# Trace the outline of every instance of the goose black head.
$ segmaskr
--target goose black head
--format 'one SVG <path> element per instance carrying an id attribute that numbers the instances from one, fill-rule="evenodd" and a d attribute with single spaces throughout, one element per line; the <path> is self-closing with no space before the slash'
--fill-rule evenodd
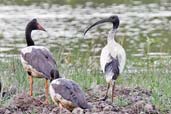
<path id="1" fill-rule="evenodd" d="M 37 21 L 37 19 L 33 19 L 27 24 L 26 29 L 27 30 L 39 30 L 46 31 Z"/>
<path id="2" fill-rule="evenodd" d="M 55 69 L 51 70 L 49 80 L 50 78 L 50 82 L 54 80 L 55 79 L 61 78 L 59 74 L 59 71 L 57 70 L 53 70 Z"/>
<path id="3" fill-rule="evenodd" d="M 119 17 L 115 15 L 112 15 L 114 16 L 110 16 L 109 18 L 106 18 L 96 22 L 89 27 L 85 30 L 84 35 L 89 31 L 87 30 L 89 30 L 96 25 L 104 23 L 109 22 L 113 24 L 113 29 L 117 29 L 119 25 L 119 21 L 120 23 L 119 18 Z"/>

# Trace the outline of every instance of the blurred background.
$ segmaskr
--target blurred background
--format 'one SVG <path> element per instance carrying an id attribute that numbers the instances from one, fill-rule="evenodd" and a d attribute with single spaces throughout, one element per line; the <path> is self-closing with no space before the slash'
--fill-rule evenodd
<path id="1" fill-rule="evenodd" d="M 140 1 L 132 0 L 91 0 L 44 0 L 0 0 L 0 54 L 1 62 L 4 58 L 13 56 L 18 55 L 18 51 L 21 48 L 26 46 L 25 39 L 25 27 L 28 22 L 33 18 L 37 18 L 39 22 L 49 32 L 47 33 L 34 31 L 32 35 L 37 45 L 45 45 L 49 48 L 57 50 L 62 47 L 64 50 L 64 54 L 69 54 L 73 50 L 79 49 L 80 52 L 87 52 L 91 51 L 94 58 L 99 59 L 101 48 L 105 45 L 108 32 L 111 28 L 111 24 L 105 24 L 102 26 L 97 27 L 89 32 L 86 36 L 87 40 L 83 40 L 83 33 L 86 28 L 91 24 L 102 18 L 107 17 L 111 15 L 118 15 L 121 21 L 119 29 L 117 35 L 117 40 L 120 41 L 126 50 L 128 58 L 134 58 L 143 59 L 148 55 L 151 57 L 170 57 L 171 48 L 171 31 L 171 3 L 167 0 L 144 0 Z"/>
<path id="2" fill-rule="evenodd" d="M 118 15 L 120 19 L 120 26 L 117 32 L 116 40 L 122 44 L 126 51 L 127 55 L 127 60 L 126 67 L 122 76 L 118 79 L 117 83 L 124 86 L 136 87 L 139 86 L 148 88 L 154 92 L 151 101 L 159 107 L 163 107 L 163 110 L 170 109 L 171 103 L 170 95 L 171 97 L 171 86 L 169 86 L 171 82 L 171 24 L 171 4 L 170 0 L 106 0 L 37 0 L 0 0 L 0 75 L 0 79 L 5 87 L 2 88 L 9 88 L 14 87 L 17 92 L 23 91 L 23 88 L 28 90 L 28 81 L 18 58 L 20 48 L 26 47 L 25 36 L 25 28 L 27 23 L 33 18 L 37 18 L 39 23 L 46 29 L 48 33 L 39 31 L 33 31 L 32 37 L 36 45 L 43 45 L 50 49 L 53 53 L 58 64 L 61 74 L 67 75 L 78 82 L 82 87 L 87 88 L 96 84 L 105 84 L 99 65 L 99 58 L 101 50 L 105 46 L 108 32 L 112 26 L 111 24 L 104 24 L 94 28 L 86 34 L 86 39 L 83 39 L 83 32 L 87 27 L 98 20 L 114 15 Z M 4 99 L 0 102 L 6 103 L 6 99 Z M 42 86 L 39 86 L 41 90 L 43 91 Z"/>

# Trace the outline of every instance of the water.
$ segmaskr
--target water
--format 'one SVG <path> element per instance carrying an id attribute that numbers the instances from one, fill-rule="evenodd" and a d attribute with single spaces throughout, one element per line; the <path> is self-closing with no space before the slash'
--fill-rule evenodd
<path id="1" fill-rule="evenodd" d="M 28 6 L 22 5 L 13 5 L 5 3 L 9 5 L 0 4 L 0 8 L 0 56 L 1 60 L 5 57 L 10 57 L 17 56 L 20 49 L 26 46 L 25 39 L 25 27 L 28 22 L 33 18 L 37 18 L 39 23 L 49 32 L 47 33 L 39 31 L 33 31 L 32 36 L 36 45 L 44 45 L 52 50 L 64 47 L 67 56 L 72 50 L 78 49 L 80 51 L 85 53 L 91 51 L 93 56 L 92 57 L 98 60 L 102 48 L 105 44 L 107 35 L 112 26 L 111 24 L 104 24 L 89 31 L 86 37 L 86 40 L 83 39 L 83 33 L 86 28 L 91 24 L 102 18 L 108 17 L 113 14 L 118 15 L 120 19 L 120 26 L 117 33 L 117 41 L 121 42 L 127 53 L 127 59 L 133 61 L 137 59 L 141 61 L 151 58 L 154 60 L 155 65 L 158 65 L 161 60 L 161 56 L 163 61 L 171 57 L 170 55 L 171 51 L 170 46 L 171 48 L 171 3 L 166 1 L 158 3 L 153 3 L 153 2 L 146 4 L 136 1 L 130 4 L 124 3 L 110 4 L 94 4 L 90 2 L 82 4 L 77 4 L 71 5 L 67 4 L 59 5 L 60 4 L 41 3 L 40 5 L 32 4 Z M 139 66 L 138 63 L 134 66 Z"/>

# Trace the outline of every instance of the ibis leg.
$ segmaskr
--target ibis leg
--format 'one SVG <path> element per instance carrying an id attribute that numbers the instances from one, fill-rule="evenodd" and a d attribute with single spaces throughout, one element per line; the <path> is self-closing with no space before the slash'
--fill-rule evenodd
<path id="1" fill-rule="evenodd" d="M 103 99 L 101 100 L 105 101 L 108 97 L 108 92 L 110 85 L 110 83 L 108 83 L 106 93 Z"/>
<path id="2" fill-rule="evenodd" d="M 49 93 L 48 86 L 48 80 L 46 78 L 45 83 L 45 103 L 48 104 L 48 91 Z"/>
<path id="3" fill-rule="evenodd" d="M 112 103 L 113 101 L 115 88 L 115 81 L 114 84 L 112 86 Z"/>
<path id="4" fill-rule="evenodd" d="M 33 96 L 33 77 L 31 76 L 29 76 L 30 88 L 30 96 Z"/>

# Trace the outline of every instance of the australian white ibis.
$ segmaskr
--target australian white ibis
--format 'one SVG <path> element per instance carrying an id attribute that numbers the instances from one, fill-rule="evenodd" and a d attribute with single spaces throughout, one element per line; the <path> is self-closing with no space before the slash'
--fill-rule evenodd
<path id="1" fill-rule="evenodd" d="M 74 82 L 74 81 L 67 79 L 61 78 L 60 78 L 53 80 L 50 84 L 49 88 L 49 92 L 53 102 L 57 105 L 58 105 L 62 108 L 63 107 L 71 111 L 75 108 L 78 107 L 82 108 L 83 109 L 88 109 L 92 107 L 87 103 L 84 92 L 82 90 L 79 85 Z"/>
<path id="2" fill-rule="evenodd" d="M 103 100 L 106 100 L 108 96 L 108 90 L 111 84 L 112 86 L 112 103 L 113 101 L 115 86 L 115 81 L 119 75 L 123 71 L 125 64 L 126 58 L 126 54 L 124 49 L 120 44 L 115 41 L 115 35 L 120 22 L 118 16 L 110 16 L 109 18 L 103 19 L 99 21 L 98 21 L 89 27 L 84 33 L 84 35 L 86 34 L 88 30 L 89 30 L 96 25 L 107 22 L 109 22 L 113 24 L 113 27 L 111 31 L 110 30 L 107 39 L 107 43 L 105 47 L 103 48 L 101 53 L 100 60 L 101 68 L 104 74 L 105 74 L 105 78 L 108 84 L 108 85 L 107 89 L 106 94 Z"/>
<path id="3" fill-rule="evenodd" d="M 46 47 L 40 46 L 36 46 L 35 47 L 34 42 L 31 37 L 31 32 L 34 30 L 39 30 L 46 31 L 37 21 L 37 19 L 33 19 L 27 24 L 25 33 L 26 37 L 27 47 L 23 48 L 20 53 L 21 61 L 25 70 L 28 74 L 29 75 L 30 87 L 30 94 L 32 97 L 33 93 L 33 77 L 41 78 L 45 78 L 46 79 L 45 84 L 45 93 L 46 98 L 45 103 L 48 103 L 48 80 L 52 80 L 59 77 L 59 76 L 56 63 L 51 53 Z"/>

